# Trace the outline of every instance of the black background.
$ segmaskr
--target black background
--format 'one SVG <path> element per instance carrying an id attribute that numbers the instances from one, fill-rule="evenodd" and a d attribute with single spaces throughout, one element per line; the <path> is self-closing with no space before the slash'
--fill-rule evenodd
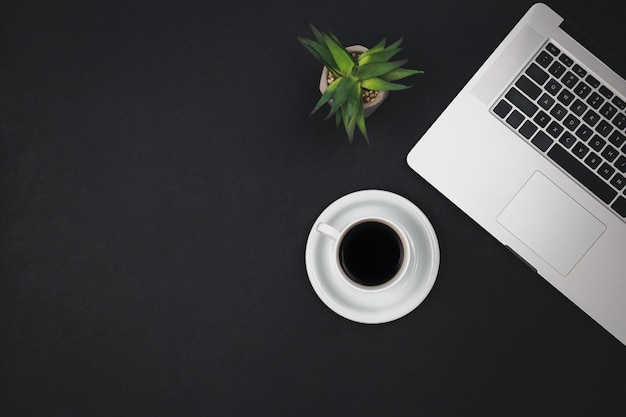
<path id="1" fill-rule="evenodd" d="M 626 348 L 468 218 L 406 165 L 406 154 L 533 2 L 527 1 L 281 1 L 78 1 L 3 1 L 0 6 L 0 378 L 0 413 L 4 416 L 153 416 L 240 415 L 360 416 L 533 415 L 609 415 L 623 409 L 626 368 Z M 370 188 L 386 189 L 408 198 L 425 212 L 438 234 L 442 262 L 435 286 L 424 302 L 409 315 L 385 325 L 364 325 L 345 320 L 326 307 L 310 287 L 304 264 L 305 241 L 314 220 L 329 203 L 350 192 Z M 296 40 L 296 34 L 310 36 L 306 21 L 333 32 L 345 43 L 371 46 L 384 36 L 391 41 L 404 36 L 402 58 L 427 73 L 407 79 L 413 89 L 393 93 L 367 123 L 372 147 L 358 135 L 350 147 L 344 132 L 321 114 L 307 116 L 319 96 L 317 85 L 321 67 Z M 560 1 L 548 3 L 594 36 L 614 36 L 614 49 L 623 53 L 623 19 L 612 1 Z"/>

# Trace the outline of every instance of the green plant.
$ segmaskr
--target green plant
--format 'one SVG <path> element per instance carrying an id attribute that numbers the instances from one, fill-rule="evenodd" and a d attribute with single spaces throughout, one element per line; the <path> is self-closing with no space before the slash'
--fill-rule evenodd
<path id="1" fill-rule="evenodd" d="M 402 68 L 407 60 L 390 61 L 401 49 L 402 38 L 387 46 L 385 37 L 373 47 L 365 52 L 353 55 L 341 43 L 334 34 L 321 32 L 309 23 L 315 40 L 296 36 L 300 43 L 319 61 L 326 67 L 334 79 L 328 86 L 311 112 L 313 114 L 326 103 L 330 103 L 330 111 L 327 118 L 335 114 L 337 127 L 342 121 L 350 143 L 352 143 L 356 126 L 369 144 L 363 109 L 363 90 L 380 91 L 392 91 L 406 89 L 410 86 L 394 82 L 412 75 L 422 73 L 424 71 Z"/>

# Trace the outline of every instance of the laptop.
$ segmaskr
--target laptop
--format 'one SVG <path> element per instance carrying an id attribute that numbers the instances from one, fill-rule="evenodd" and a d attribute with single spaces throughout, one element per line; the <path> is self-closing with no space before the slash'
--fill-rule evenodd
<path id="1" fill-rule="evenodd" d="M 544 4 L 534 4 L 407 155 L 408 165 L 462 210 L 620 341 L 626 345 L 626 81 L 578 40 L 570 25 L 561 16 Z"/>

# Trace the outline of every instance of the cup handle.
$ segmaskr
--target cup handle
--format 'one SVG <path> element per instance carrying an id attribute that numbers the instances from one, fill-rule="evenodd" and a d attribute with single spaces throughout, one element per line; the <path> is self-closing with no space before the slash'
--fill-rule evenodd
<path id="1" fill-rule="evenodd" d="M 317 231 L 325 236 L 334 240 L 338 240 L 341 232 L 330 225 L 322 222 L 319 222 L 316 228 Z"/>

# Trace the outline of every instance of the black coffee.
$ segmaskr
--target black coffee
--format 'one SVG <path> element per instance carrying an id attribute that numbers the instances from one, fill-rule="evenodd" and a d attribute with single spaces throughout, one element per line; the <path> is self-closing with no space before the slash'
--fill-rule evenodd
<path id="1" fill-rule="evenodd" d="M 383 284 L 393 278 L 401 266 L 403 258 L 403 248 L 400 238 L 394 230 L 385 224 L 375 221 L 367 221 L 356 225 L 349 230 L 340 242 L 339 255 L 341 266 L 348 277 L 359 284 L 367 286 L 374 286 Z"/>

